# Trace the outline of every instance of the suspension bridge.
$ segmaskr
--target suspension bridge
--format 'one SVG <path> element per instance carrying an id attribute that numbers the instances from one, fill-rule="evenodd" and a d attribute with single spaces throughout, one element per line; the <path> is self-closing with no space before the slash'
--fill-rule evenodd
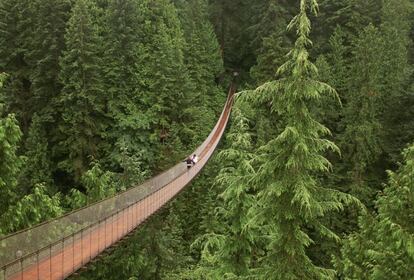
<path id="1" fill-rule="evenodd" d="M 232 106 L 234 91 L 234 86 L 231 85 L 228 96 L 220 117 L 215 126 L 207 138 L 193 153 L 199 155 L 199 161 L 189 170 L 184 163 L 179 163 L 168 170 L 148 180 L 141 184 L 109 198 L 69 213 L 65 215 L 30 228 L 0 238 L 0 280 L 52 280 L 64 279 L 82 268 L 107 249 L 131 233 L 149 217 L 156 212 L 172 199 L 193 179 L 199 174 L 215 150 L 223 134 L 228 121 Z"/>

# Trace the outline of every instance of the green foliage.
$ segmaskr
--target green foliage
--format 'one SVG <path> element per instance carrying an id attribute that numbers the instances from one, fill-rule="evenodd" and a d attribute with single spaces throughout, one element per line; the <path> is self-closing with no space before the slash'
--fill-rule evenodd
<path id="1" fill-rule="evenodd" d="M 3 85 L 7 78 L 7 74 L 5 73 L 0 73 L 0 116 L 4 115 L 3 114 L 4 106 L 4 100 Z"/>
<path id="2" fill-rule="evenodd" d="M 155 143 L 154 139 L 151 135 L 151 126 L 153 122 L 153 117 L 148 109 L 149 97 L 141 92 L 141 83 L 145 81 L 144 77 L 140 77 L 139 70 L 149 58 L 141 42 L 149 35 L 144 33 L 145 18 L 142 14 L 146 8 L 141 1 L 123 0 L 121 1 L 111 1 L 108 5 L 105 17 L 105 39 L 104 62 L 105 88 L 108 98 L 107 109 L 111 124 L 111 129 L 107 131 L 105 136 L 109 145 L 106 149 L 105 157 L 111 167 L 118 168 L 122 150 L 126 148 L 134 154 L 141 154 L 146 164 L 155 156 L 152 148 Z"/>
<path id="3" fill-rule="evenodd" d="M 412 98 L 409 93 L 410 79 L 413 73 L 413 67 L 409 60 L 410 41 L 410 29 L 413 21 L 409 19 L 414 10 L 414 2 L 406 0 L 402 1 L 384 0 L 382 14 L 382 23 L 380 27 L 381 32 L 384 39 L 384 51 L 382 57 L 382 61 L 384 65 L 381 75 L 382 79 L 381 84 L 384 93 L 383 97 L 383 101 L 386 105 L 381 115 L 381 119 L 384 129 L 384 150 L 394 162 L 399 160 L 400 150 L 413 140 L 412 134 L 406 132 L 412 130 L 405 125 L 410 122 L 405 114 L 396 114 L 396 112 L 401 111 L 409 113 Z"/>
<path id="4" fill-rule="evenodd" d="M 61 115 L 59 126 L 60 137 L 56 152 L 63 159 L 59 163 L 59 167 L 73 175 L 77 182 L 87 169 L 92 159 L 99 159 L 99 145 L 106 125 L 105 108 L 105 92 L 103 88 L 103 80 L 101 70 L 101 59 L 100 48 L 102 44 L 93 15 L 93 2 L 78 0 L 74 6 L 65 37 L 66 47 L 61 60 L 61 69 L 60 78 L 64 86 L 59 98 L 58 104 Z"/>
<path id="5" fill-rule="evenodd" d="M 60 215 L 65 210 L 81 207 L 126 189 L 169 167 L 202 142 L 213 127 L 224 102 L 221 86 L 228 86 L 225 72 L 239 71 L 239 89 L 274 80 L 253 91 L 240 94 L 248 102 L 237 102 L 233 125 L 219 157 L 214 157 L 197 180 L 170 205 L 131 238 L 79 277 L 87 279 L 320 279 L 332 277 L 330 257 L 339 253 L 338 237 L 355 230 L 357 209 L 340 210 L 355 199 L 329 188 L 357 194 L 373 213 L 360 217 L 359 230 L 348 237 L 335 267 L 344 279 L 412 279 L 411 169 L 412 147 L 406 153 L 407 160 L 398 173 L 390 173 L 390 180 L 383 194 L 379 191 L 386 176 L 384 170 L 395 168 L 403 146 L 414 141 L 412 64 L 414 55 L 411 39 L 413 22 L 412 0 L 320 0 L 321 13 L 315 18 L 306 15 L 309 9 L 317 10 L 316 0 L 302 1 L 299 10 L 295 1 L 281 0 L 31 0 L 0 0 L 0 73 L 7 72 L 7 80 L 0 74 L 0 137 L 0 232 L 5 234 Z M 290 32 L 285 29 L 288 19 L 299 12 L 290 25 Z M 314 26 L 311 33 L 314 44 L 310 52 L 310 19 Z M 327 84 L 334 86 L 343 104 L 342 109 L 334 91 Z M 331 141 L 336 141 L 343 152 L 340 156 L 336 146 Z M 377 191 L 381 194 L 376 205 L 374 199 Z M 290 50 L 286 64 L 283 57 Z"/>
<path id="6" fill-rule="evenodd" d="M 18 147 L 22 134 L 17 122 L 16 117 L 12 114 L 0 119 L 0 201 L 2 202 L 0 206 L 0 215 L 6 211 L 11 204 L 16 201 L 17 197 L 16 188 L 21 167 L 24 165 L 24 158 L 17 154 Z"/>
<path id="7" fill-rule="evenodd" d="M 381 97 L 380 84 L 382 78 L 380 74 L 383 41 L 379 33 L 378 29 L 370 25 L 362 31 L 355 43 L 353 61 L 350 69 L 352 84 L 348 89 L 349 91 L 346 100 L 342 122 L 344 130 L 340 137 L 340 145 L 344 155 L 344 160 L 349 166 L 350 173 L 346 176 L 350 178 L 352 191 L 361 198 L 365 198 L 373 192 L 368 190 L 369 186 L 365 185 L 366 181 L 366 172 L 369 167 L 378 160 L 382 152 L 382 127 L 379 117 L 381 105 L 380 101 Z"/>
<path id="8" fill-rule="evenodd" d="M 9 233 L 33 226 L 44 221 L 54 218 L 63 214 L 64 212 L 61 206 L 61 195 L 57 194 L 53 196 L 48 195 L 46 187 L 42 184 L 38 184 L 33 187 L 33 192 L 23 197 L 15 204 L 8 208 L 8 209 L 4 214 L 0 216 L 1 233 Z"/>
<path id="9" fill-rule="evenodd" d="M 184 50 L 184 62 L 188 70 L 188 74 L 190 79 L 190 91 L 185 98 L 185 109 L 180 119 L 186 124 L 178 128 L 178 136 L 182 141 L 185 146 L 195 147 L 195 143 L 201 143 L 210 132 L 210 128 L 214 126 L 217 114 L 224 101 L 221 88 L 218 87 L 215 81 L 223 72 L 223 64 L 217 39 L 212 26 L 208 20 L 207 9 L 207 4 L 205 0 L 198 0 L 196 1 L 177 1 L 177 3 L 180 21 L 183 28 L 185 41 Z"/>
<path id="10" fill-rule="evenodd" d="M 318 51 L 323 52 L 327 51 L 327 48 L 329 39 L 326 35 L 330 36 L 338 26 L 343 30 L 346 45 L 349 45 L 352 40 L 358 35 L 361 30 L 370 24 L 377 26 L 380 24 L 381 18 L 381 9 L 383 0 L 346 0 L 342 1 L 330 0 L 321 0 L 321 14 L 315 21 L 314 35 L 316 38 L 315 43 L 315 47 Z"/>
<path id="11" fill-rule="evenodd" d="M 3 84 L 7 77 L 7 74 L 5 73 L 0 73 L 0 89 L 4 88 L 3 87 Z"/>
<path id="12" fill-rule="evenodd" d="M 47 134 L 42 124 L 41 118 L 36 113 L 32 119 L 32 123 L 30 127 L 28 137 L 26 141 L 26 154 L 27 160 L 23 170 L 19 185 L 24 189 L 28 191 L 31 187 L 37 184 L 43 183 L 49 188 L 53 187 L 52 171 L 53 169 L 49 154 Z"/>
<path id="13" fill-rule="evenodd" d="M 249 68 L 255 63 L 252 47 L 250 42 L 253 40 L 254 34 L 251 29 L 252 25 L 256 22 L 256 19 L 251 12 L 256 10 L 256 1 L 254 2 L 246 0 L 210 0 L 210 18 L 215 27 L 215 29 L 224 60 L 225 68 L 231 70 L 238 69 L 243 77 L 249 72 Z"/>
<path id="14" fill-rule="evenodd" d="M 258 56 L 257 60 L 257 64 L 252 69 L 252 75 L 259 85 L 267 81 L 275 79 L 275 74 L 278 68 L 283 62 L 284 56 L 288 50 L 285 43 L 283 39 L 283 34 L 273 33 L 268 37 L 264 38 L 262 48 Z"/>
<path id="15" fill-rule="evenodd" d="M 357 157 L 352 161 L 360 165 L 355 169 L 363 169 L 368 165 L 377 159 L 380 152 L 380 146 L 378 137 L 380 133 L 381 126 L 378 120 L 378 105 L 380 96 L 379 87 L 380 83 L 379 69 L 381 66 L 381 50 L 382 41 L 376 28 L 370 25 L 361 32 L 359 39 L 355 42 L 354 53 L 354 62 L 352 66 L 352 82 L 353 86 L 352 91 L 353 95 L 348 97 L 344 120 L 345 124 L 344 143 L 353 143 L 349 140 L 354 139 L 357 143 L 353 144 L 355 147 L 353 151 L 347 151 L 347 155 L 353 157 Z"/>
<path id="16" fill-rule="evenodd" d="M 370 24 L 377 25 L 380 21 L 381 9 L 383 1 L 381 0 L 348 0 L 345 2 L 347 6 L 343 9 L 340 10 L 340 14 L 342 12 L 349 17 L 350 21 L 344 24 L 355 34 L 357 34 L 358 30 Z"/>
<path id="17" fill-rule="evenodd" d="M 113 121 L 113 128 L 107 133 L 114 147 L 111 157 L 113 159 L 119 156 L 121 149 L 126 147 L 132 153 L 140 154 L 144 163 L 153 165 L 160 143 L 160 139 L 169 134 L 173 122 L 179 121 L 188 90 L 188 77 L 183 58 L 184 40 L 175 8 L 167 1 L 136 1 L 127 0 L 112 3 L 109 7 L 107 22 L 109 28 L 106 52 L 106 81 L 109 97 L 108 107 L 110 116 Z"/>
<path id="18" fill-rule="evenodd" d="M 4 88 L 4 98 L 6 102 L 6 113 L 13 112 L 19 121 L 22 131 L 25 132 L 28 130 L 32 112 L 31 105 L 31 92 L 30 71 L 32 67 L 28 58 L 28 51 L 32 39 L 34 23 L 34 17 L 32 7 L 34 1 L 26 0 L 2 0 L 0 4 L 0 72 L 7 72 L 10 76 Z"/>
<path id="19" fill-rule="evenodd" d="M 184 48 L 184 39 L 175 7 L 168 1 L 161 0 L 154 3 L 143 1 L 147 8 L 143 10 L 144 19 L 148 21 L 144 27 L 144 31 L 148 37 L 144 43 L 144 48 L 147 54 L 151 59 L 141 62 L 143 67 L 139 69 L 138 73 L 142 80 L 141 84 L 144 88 L 141 94 L 149 97 L 150 112 L 154 114 L 155 124 L 155 131 L 168 130 L 171 124 L 174 120 L 180 120 L 179 116 L 188 93 L 188 74 L 184 62 L 183 52 Z"/>
<path id="20" fill-rule="evenodd" d="M 306 253 L 306 249 L 313 243 L 309 232 L 331 239 L 339 240 L 338 236 L 321 223 L 321 218 L 330 213 L 342 210 L 345 204 L 356 202 L 354 198 L 343 193 L 321 186 L 315 174 L 322 174 L 331 170 L 331 164 L 323 155 L 327 150 L 338 151 L 336 145 L 323 137 L 330 134 L 328 129 L 314 119 L 311 109 L 321 101 L 321 95 L 325 93 L 335 96 L 335 91 L 326 84 L 315 80 L 317 69 L 310 61 L 307 48 L 311 43 L 309 38 L 310 26 L 307 10 L 317 11 L 317 2 L 301 0 L 299 14 L 293 18 L 288 27 L 296 30 L 298 37 L 293 48 L 288 54 L 288 60 L 278 69 L 279 80 L 267 83 L 255 90 L 254 96 L 259 102 L 271 104 L 271 110 L 282 116 L 282 133 L 258 149 L 254 165 L 258 166 L 253 181 L 257 189 L 257 204 L 252 210 L 253 223 L 261 230 L 262 235 L 257 237 L 265 246 L 266 253 L 260 260 L 259 268 L 254 271 L 259 279 L 267 279 L 332 279 L 334 274 L 332 270 L 315 265 Z"/>
<path id="21" fill-rule="evenodd" d="M 347 74 L 348 72 L 345 55 L 347 54 L 349 48 L 345 47 L 345 35 L 343 30 L 338 26 L 334 31 L 334 32 L 329 39 L 330 52 L 327 55 L 327 59 L 331 67 L 330 68 L 331 75 L 329 80 L 335 87 L 342 99 L 347 81 Z"/>
<path id="22" fill-rule="evenodd" d="M 406 1 L 396 4 L 391 0 L 383 1 L 382 22 L 378 28 L 368 24 L 352 41 L 352 49 L 348 72 L 345 76 L 340 72 L 334 74 L 337 80 L 343 82 L 339 84 L 344 93 L 345 105 L 340 126 L 343 131 L 339 137 L 341 149 L 344 155 L 343 173 L 352 191 L 368 205 L 372 205 L 372 201 L 379 184 L 379 179 L 384 176 L 383 170 L 390 165 L 391 159 L 396 160 L 398 152 L 410 141 L 409 136 L 398 129 L 399 123 L 407 123 L 404 115 L 396 114 L 399 110 L 406 111 L 407 107 L 401 102 L 407 102 L 408 107 L 410 97 L 406 93 L 410 71 L 407 58 L 408 54 L 408 32 L 410 8 L 410 3 Z"/>
<path id="23" fill-rule="evenodd" d="M 66 208 L 71 209 L 78 209 L 87 205 L 88 201 L 88 196 L 77 189 L 71 189 L 69 192 L 69 194 L 65 196 L 64 205 Z"/>
<path id="24" fill-rule="evenodd" d="M 289 5 L 284 1 L 263 1 L 265 6 L 258 24 L 254 28 L 258 34 L 255 34 L 256 38 L 261 38 L 255 40 L 261 40 L 257 53 L 257 64 L 251 68 L 251 73 L 257 84 L 261 84 L 270 80 L 274 80 L 275 78 L 277 69 L 283 64 L 285 55 L 291 46 L 290 39 L 286 31 L 286 27 L 288 20 L 292 14 L 289 10 Z M 277 21 L 274 20 L 276 17 Z"/>
<path id="25" fill-rule="evenodd" d="M 31 89 L 33 96 L 31 101 L 32 110 L 42 116 L 42 120 L 50 122 L 55 113 L 54 101 L 62 87 L 59 77 L 60 68 L 59 59 L 65 47 L 65 32 L 70 13 L 71 4 L 71 0 L 54 0 L 48 1 L 40 0 L 36 0 L 32 3 L 35 22 L 34 23 L 34 33 L 28 53 L 28 58 L 34 66 L 30 73 L 30 78 L 32 85 Z"/>
<path id="26" fill-rule="evenodd" d="M 117 186 L 116 175 L 109 171 L 104 171 L 99 163 L 93 162 L 90 168 L 81 178 L 81 182 L 86 192 L 82 192 L 76 189 L 71 189 L 69 195 L 66 196 L 66 204 L 72 209 L 76 209 L 98 201 L 102 200 L 115 194 L 117 190 Z"/>
<path id="27" fill-rule="evenodd" d="M 177 199 L 174 211 L 178 214 L 182 221 L 183 227 L 182 226 L 183 235 L 187 248 L 189 248 L 197 238 L 205 233 L 211 233 L 220 224 L 215 214 L 216 201 L 219 190 L 213 187 L 210 180 L 211 178 L 215 178 L 219 171 L 220 167 L 220 161 L 218 161 L 217 156 L 213 155 L 208 164 L 204 167 L 203 171 Z M 200 254 L 198 246 L 191 249 L 191 255 L 196 259 L 198 259 Z"/>
<path id="28" fill-rule="evenodd" d="M 83 185 L 86 189 L 87 200 L 88 204 L 98 201 L 110 196 L 115 195 L 116 189 L 113 183 L 113 174 L 108 171 L 103 171 L 98 163 L 94 163 L 91 168 L 82 176 L 81 180 Z"/>
<path id="29" fill-rule="evenodd" d="M 121 157 L 119 160 L 120 166 L 123 170 L 122 173 L 118 173 L 115 178 L 117 187 L 124 190 L 130 187 L 135 186 L 144 181 L 145 178 L 148 177 L 148 172 L 146 172 L 141 160 L 142 156 L 138 155 L 130 154 L 126 148 L 121 150 Z"/>
<path id="30" fill-rule="evenodd" d="M 390 171 L 388 183 L 383 192 L 378 198 L 377 202 L 378 214 L 373 217 L 367 215 L 360 218 L 358 231 L 350 235 L 345 241 L 343 246 L 341 259 L 337 259 L 335 263 L 338 270 L 346 279 L 410 279 L 414 276 L 414 272 L 412 264 L 414 259 L 414 229 L 413 225 L 414 209 L 413 205 L 414 187 L 414 145 L 404 151 L 404 163 L 396 173 Z"/>
<path id="31" fill-rule="evenodd" d="M 253 158 L 251 140 L 248 130 L 248 124 L 246 119 L 242 115 L 237 106 L 233 112 L 234 117 L 233 122 L 232 129 L 227 136 L 230 147 L 220 152 L 218 159 L 222 164 L 222 169 L 216 178 L 217 186 L 222 192 L 218 197 L 220 198 L 219 206 L 216 210 L 216 218 L 220 223 L 216 224 L 214 228 L 207 230 L 205 235 L 196 242 L 203 242 L 201 265 L 196 274 L 204 275 L 205 279 L 233 278 L 247 276 L 252 263 L 254 247 L 253 242 L 254 233 L 249 227 L 249 222 L 248 211 L 255 204 L 253 192 L 253 186 L 251 183 L 255 173 L 254 169 L 251 165 L 251 159 Z"/>

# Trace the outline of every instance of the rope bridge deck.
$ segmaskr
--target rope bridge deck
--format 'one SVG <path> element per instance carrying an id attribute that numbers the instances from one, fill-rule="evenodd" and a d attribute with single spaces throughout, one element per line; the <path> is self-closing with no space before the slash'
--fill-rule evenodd
<path id="1" fill-rule="evenodd" d="M 199 161 L 188 171 L 185 164 L 181 163 L 141 184 L 115 196 L 77 210 L 66 215 L 25 230 L 0 238 L 0 280 L 26 280 L 37 279 L 41 280 L 52 279 L 64 279 L 85 265 L 105 250 L 127 235 L 181 191 L 200 171 L 205 165 L 215 150 L 223 134 L 230 115 L 234 92 L 234 88 L 232 85 L 225 105 L 218 122 L 205 141 L 193 152 L 199 156 Z"/>

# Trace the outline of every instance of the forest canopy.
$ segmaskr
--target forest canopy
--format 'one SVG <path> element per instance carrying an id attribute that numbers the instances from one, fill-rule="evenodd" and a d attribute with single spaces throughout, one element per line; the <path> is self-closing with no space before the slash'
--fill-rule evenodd
<path id="1" fill-rule="evenodd" d="M 231 82 L 238 88 L 229 125 L 218 149 L 199 177 L 171 202 L 112 251 L 102 256 L 73 279 L 339 279 L 414 279 L 414 0 L 23 0 L 0 0 L 0 237 L 38 224 L 113 195 L 140 183 L 179 162 L 206 138 L 219 116 Z"/>

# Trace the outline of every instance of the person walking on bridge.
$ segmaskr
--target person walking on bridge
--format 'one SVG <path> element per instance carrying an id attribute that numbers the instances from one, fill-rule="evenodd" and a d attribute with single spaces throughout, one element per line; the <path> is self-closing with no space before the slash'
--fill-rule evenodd
<path id="1" fill-rule="evenodd" d="M 194 165 L 199 161 L 197 160 L 199 160 L 197 155 L 195 153 L 192 157 L 193 166 Z"/>
<path id="2" fill-rule="evenodd" d="M 191 168 L 193 164 L 193 160 L 191 156 L 188 156 L 187 159 L 186 159 L 182 162 L 185 162 L 187 166 L 187 169 L 190 169 Z"/>

